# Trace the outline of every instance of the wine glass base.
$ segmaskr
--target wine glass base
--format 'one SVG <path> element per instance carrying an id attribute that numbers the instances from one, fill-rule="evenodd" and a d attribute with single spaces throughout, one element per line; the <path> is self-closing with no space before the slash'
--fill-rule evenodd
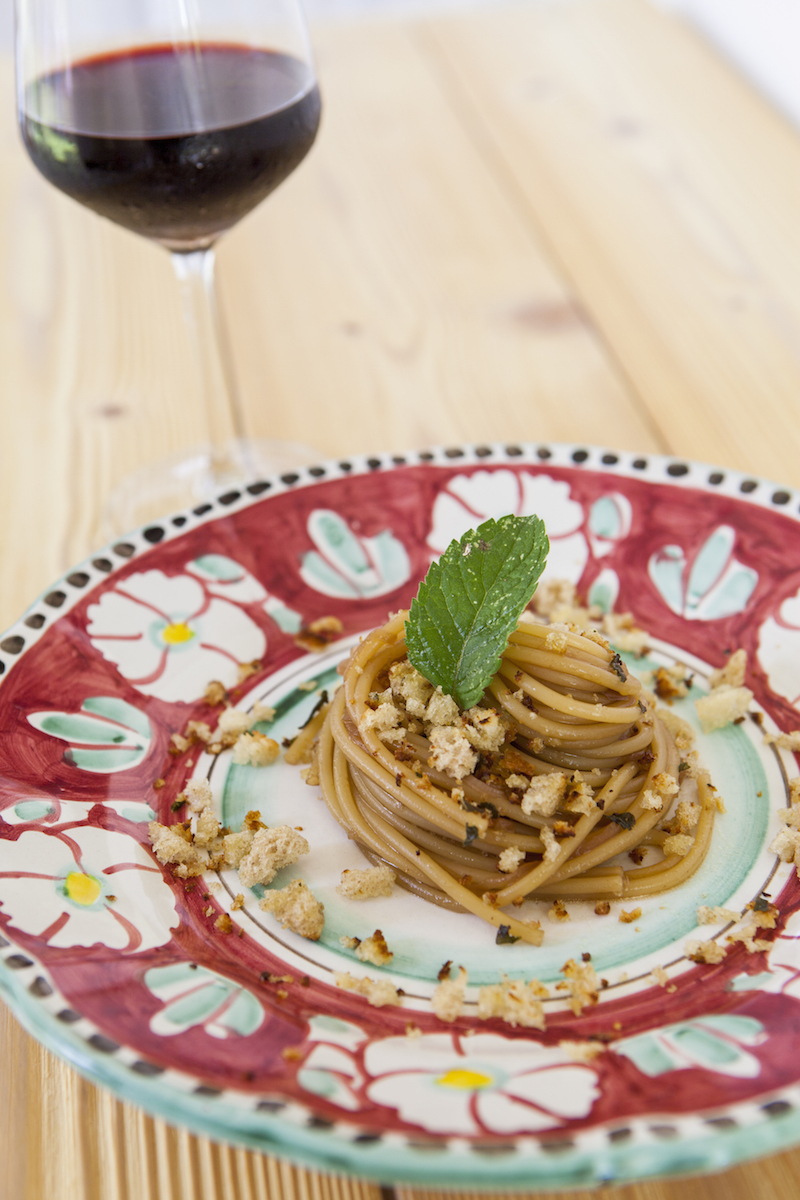
<path id="1" fill-rule="evenodd" d="M 322 456 L 310 446 L 300 443 L 259 439 L 236 439 L 219 448 L 200 446 L 160 460 L 126 476 L 110 493 L 101 515 L 101 537 L 108 542 L 148 522 L 213 499 L 226 491 L 271 475 L 283 473 L 318 461 Z"/>

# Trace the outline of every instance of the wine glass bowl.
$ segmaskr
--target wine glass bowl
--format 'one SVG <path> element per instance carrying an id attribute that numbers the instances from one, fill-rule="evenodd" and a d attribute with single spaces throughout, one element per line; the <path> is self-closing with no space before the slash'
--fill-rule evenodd
<path id="1" fill-rule="evenodd" d="M 35 79 L 26 89 L 20 124 L 27 151 L 40 172 L 59 189 L 102 216 L 179 252 L 206 248 L 258 204 L 294 170 L 312 145 L 320 118 L 319 94 L 308 64 L 282 52 L 233 43 L 195 44 L 153 44 L 94 56 Z M 204 100 L 200 111 L 190 112 L 186 80 Z"/>
<path id="2" fill-rule="evenodd" d="M 187 500 L 204 498 L 217 487 L 279 463 L 286 469 L 286 454 L 272 457 L 247 439 L 232 366 L 216 304 L 213 247 L 217 239 L 270 194 L 300 164 L 314 142 L 320 119 L 320 101 L 308 35 L 298 0 L 17 0 L 17 95 L 21 134 L 31 159 L 42 175 L 62 192 L 115 223 L 165 246 L 172 254 L 193 339 L 211 444 L 203 470 L 196 452 L 187 459 L 195 467 L 179 474 Z M 137 523 L 128 488 L 125 512 L 116 523 Z M 183 502 L 167 488 L 162 502 Z M 235 435 L 236 444 L 226 444 L 226 424 Z"/>

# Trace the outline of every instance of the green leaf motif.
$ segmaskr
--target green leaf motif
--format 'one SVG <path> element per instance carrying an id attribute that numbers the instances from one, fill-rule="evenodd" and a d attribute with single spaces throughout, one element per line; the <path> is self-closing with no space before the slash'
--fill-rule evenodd
<path id="1" fill-rule="evenodd" d="M 120 698 L 105 696 L 94 696 L 85 699 L 78 714 L 59 711 L 42 711 L 30 714 L 27 719 L 33 727 L 50 736 L 70 744 L 65 753 L 65 760 L 74 766 L 93 773 L 110 774 L 129 769 L 141 763 L 150 750 L 152 735 L 150 721 L 144 713 Z"/>
<path id="2" fill-rule="evenodd" d="M 150 1019 L 150 1028 L 157 1035 L 167 1037 L 183 1033 L 196 1026 L 202 1027 L 208 1035 L 220 1039 L 251 1036 L 263 1023 L 264 1011 L 260 1002 L 251 992 L 232 980 L 206 968 L 185 962 L 149 969 L 144 976 L 144 984 L 154 996 L 162 1002 L 162 1008 Z"/>
<path id="3" fill-rule="evenodd" d="M 406 644 L 410 663 L 429 681 L 454 698 L 463 710 L 477 704 L 498 668 L 502 654 L 519 617 L 533 595 L 545 565 L 549 544 L 543 522 L 536 516 L 517 517 L 510 514 L 497 520 L 491 519 L 452 543 L 438 561 L 432 564 L 412 604 L 406 627 Z"/>

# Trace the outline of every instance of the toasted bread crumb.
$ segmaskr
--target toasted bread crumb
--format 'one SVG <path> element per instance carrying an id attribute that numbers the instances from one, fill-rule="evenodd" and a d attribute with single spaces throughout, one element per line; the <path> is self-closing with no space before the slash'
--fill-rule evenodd
<path id="1" fill-rule="evenodd" d="M 349 899 L 360 901 L 368 899 L 387 896 L 391 895 L 396 881 L 395 873 L 386 865 L 381 865 L 361 870 L 357 869 L 346 869 L 342 872 L 340 884 L 335 888 L 338 894 Z"/>
<path id="2" fill-rule="evenodd" d="M 303 937 L 316 941 L 320 938 L 324 924 L 324 907 L 314 896 L 302 880 L 294 880 L 284 889 L 268 891 L 259 904 L 259 908 L 273 914 L 282 926 Z"/>
<path id="3" fill-rule="evenodd" d="M 208 685 L 205 691 L 204 698 L 205 703 L 212 707 L 218 706 L 224 703 L 227 699 L 227 691 L 221 682 L 217 681 L 211 681 Z"/>
<path id="4" fill-rule="evenodd" d="M 535 979 L 526 984 L 520 980 L 510 980 L 504 977 L 500 983 L 480 987 L 478 1005 L 478 1017 L 483 1020 L 498 1018 L 514 1027 L 518 1025 L 529 1028 L 545 1029 L 545 1016 L 541 999 L 548 996 L 548 990 Z"/>
<path id="5" fill-rule="evenodd" d="M 666 709 L 658 708 L 656 714 L 672 736 L 678 749 L 684 751 L 690 751 L 695 742 L 695 734 L 693 728 L 682 718 Z"/>
<path id="6" fill-rule="evenodd" d="M 684 949 L 686 956 L 694 961 L 714 965 L 722 962 L 727 952 L 725 947 L 713 940 L 704 940 L 693 939 L 685 944 Z"/>
<path id="7" fill-rule="evenodd" d="M 561 1040 L 558 1044 L 559 1049 L 565 1053 L 574 1061 L 580 1063 L 590 1063 L 606 1051 L 606 1047 L 602 1042 Z"/>
<path id="8" fill-rule="evenodd" d="M 224 710 L 220 715 L 217 725 L 217 735 L 222 735 L 222 740 L 229 740 L 229 745 L 233 743 L 241 734 L 249 730 L 253 722 L 251 715 L 232 707 Z"/>
<path id="9" fill-rule="evenodd" d="M 784 733 L 775 734 L 767 733 L 763 734 L 765 743 L 774 745 L 781 749 L 784 749 L 795 752 L 800 751 L 800 730 Z"/>
<path id="10" fill-rule="evenodd" d="M 356 943 L 352 948 L 360 961 L 369 963 L 376 966 L 387 966 L 391 961 L 394 953 L 389 950 L 381 930 L 376 929 L 372 935 L 364 940 L 354 939 L 347 939 Z"/>
<path id="11" fill-rule="evenodd" d="M 224 864 L 229 867 L 238 867 L 241 861 L 249 853 L 254 837 L 254 832 L 248 829 L 243 830 L 223 836 L 223 848 Z"/>
<path id="12" fill-rule="evenodd" d="M 747 712 L 753 697 L 752 691 L 744 687 L 731 687 L 723 685 L 714 689 L 707 695 L 694 702 L 703 731 L 706 734 L 722 728 L 744 716 Z"/>
<path id="13" fill-rule="evenodd" d="M 241 733 L 234 744 L 232 754 L 232 760 L 234 764 L 261 767 L 269 765 L 279 757 L 280 751 L 279 745 L 276 741 L 257 731 Z"/>
<path id="14" fill-rule="evenodd" d="M 467 972 L 463 967 L 459 967 L 456 979 L 445 977 L 441 979 L 431 997 L 431 1006 L 441 1021 L 451 1022 L 462 1015 L 465 991 L 468 979 Z"/>
<path id="15" fill-rule="evenodd" d="M 193 814 L 198 814 L 213 807 L 213 795 L 209 782 L 204 779 L 193 779 L 188 781 L 183 794 L 186 798 L 188 811 Z"/>
<path id="16" fill-rule="evenodd" d="M 722 686 L 737 688 L 742 687 L 745 681 L 747 665 L 747 652 L 743 649 L 737 649 L 730 657 L 723 668 L 711 671 L 710 684 L 712 690 Z"/>
<path id="17" fill-rule="evenodd" d="M 698 924 L 703 925 L 712 925 L 730 922 L 736 922 L 740 919 L 739 914 L 729 909 L 719 906 L 711 907 L 702 905 L 697 908 L 697 916 Z"/>
<path id="18" fill-rule="evenodd" d="M 525 859 L 525 851 L 517 847 L 507 847 L 500 855 L 498 861 L 498 867 L 500 871 L 509 874 L 515 872 L 519 866 Z"/>
<path id="19" fill-rule="evenodd" d="M 428 761 L 431 767 L 459 780 L 472 773 L 478 761 L 478 754 L 472 747 L 465 733 L 460 729 L 452 725 L 432 726 L 429 735 L 429 741 L 433 751 Z"/>
<path id="20" fill-rule="evenodd" d="M 401 1004 L 401 998 L 395 986 L 387 979 L 372 980 L 368 976 L 358 979 L 345 972 L 337 972 L 334 977 L 335 985 L 340 988 L 364 996 L 372 1006 L 379 1007 Z"/>
<path id="21" fill-rule="evenodd" d="M 575 959 L 570 959 L 561 969 L 561 973 L 565 975 L 566 986 L 570 993 L 570 1003 L 573 1013 L 577 1016 L 581 1014 L 584 1008 L 593 1006 L 598 1003 L 599 980 L 591 963 L 576 963 Z"/>
<path id="22" fill-rule="evenodd" d="M 548 918 L 555 923 L 567 921 L 571 919 L 570 915 L 563 901 L 557 898 L 548 912 Z"/>
<path id="23" fill-rule="evenodd" d="M 185 878 L 202 874 L 209 867 L 209 856 L 207 850 L 197 847 L 177 830 L 181 827 L 163 825 L 157 822 L 151 822 L 148 827 L 151 844 L 158 860 L 163 864 L 172 864 L 176 866 L 175 874 L 182 878 Z"/>
<path id="24" fill-rule="evenodd" d="M 530 782 L 521 803 L 522 812 L 526 815 L 538 815 L 546 817 L 553 816 L 564 800 L 569 782 L 567 775 L 562 772 L 554 772 L 534 777 Z"/>
<path id="25" fill-rule="evenodd" d="M 665 838 L 662 848 L 665 857 L 676 855 L 683 857 L 687 854 L 694 844 L 694 839 L 690 836 L 686 834 L 676 834 Z"/>
<path id="26" fill-rule="evenodd" d="M 303 855 L 309 853 L 309 844 L 304 837 L 287 825 L 273 828 L 259 829 L 255 835 L 248 853 L 239 862 L 239 879 L 244 886 L 251 887 L 257 884 L 270 884 L 280 868 L 294 863 Z"/>

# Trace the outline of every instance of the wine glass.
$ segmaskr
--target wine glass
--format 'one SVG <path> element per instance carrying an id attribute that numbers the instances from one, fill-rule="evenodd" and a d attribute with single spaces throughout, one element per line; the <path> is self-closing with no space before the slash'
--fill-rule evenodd
<path id="1" fill-rule="evenodd" d="M 211 446 L 137 472 L 113 493 L 106 513 L 114 534 L 165 508 L 201 499 L 258 474 L 307 462 L 314 453 L 294 444 L 253 442 L 245 438 L 231 360 L 215 298 L 213 249 L 217 239 L 265 198 L 301 163 L 315 139 L 320 117 L 320 101 L 309 40 L 299 0 L 16 0 L 18 109 L 23 141 L 36 167 L 55 187 L 106 218 L 162 244 L 171 254 L 198 363 Z M 226 443 L 224 431 L 232 413 L 237 439 Z"/>

